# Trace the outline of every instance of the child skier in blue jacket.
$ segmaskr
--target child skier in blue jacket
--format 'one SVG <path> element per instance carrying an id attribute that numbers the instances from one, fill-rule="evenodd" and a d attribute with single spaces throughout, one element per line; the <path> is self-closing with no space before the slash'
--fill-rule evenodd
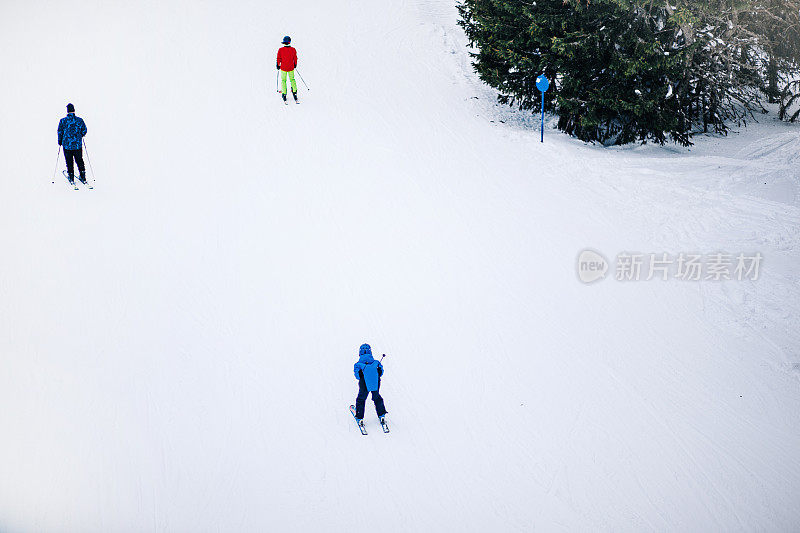
<path id="1" fill-rule="evenodd" d="M 356 401 L 356 412 L 355 417 L 359 422 L 364 418 L 365 404 L 368 395 L 371 391 L 377 414 L 382 423 L 387 412 L 385 407 L 383 398 L 379 395 L 380 379 L 384 371 L 383 366 L 380 361 L 376 361 L 373 357 L 370 345 L 366 344 L 361 344 L 359 351 L 359 360 L 354 366 L 354 374 L 359 383 L 359 390 Z"/>

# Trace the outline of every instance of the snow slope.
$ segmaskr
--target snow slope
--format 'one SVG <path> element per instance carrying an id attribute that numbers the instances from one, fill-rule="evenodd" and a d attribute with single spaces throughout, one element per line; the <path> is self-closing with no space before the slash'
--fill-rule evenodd
<path id="1" fill-rule="evenodd" d="M 727 139 L 699 138 L 696 147 L 594 148 L 551 131 L 541 145 L 532 118 L 493 105 L 492 92 L 475 80 L 450 1 L 104 2 L 4 1 L 0 29 L 3 70 L 0 147 L 3 175 L 0 295 L 0 531 L 267 531 L 796 530 L 800 525 L 800 337 L 800 285 L 796 265 L 800 258 L 799 127 L 766 120 Z M 575 258 L 587 246 L 613 256 L 620 252 L 761 252 L 765 259 L 757 282 L 602 282 L 586 287 L 575 276 Z M 347 409 L 357 392 L 351 370 L 360 344 L 366 341 L 386 357 L 385 395 L 392 434 L 382 435 L 367 404 L 369 437 L 360 436 Z M 97 176 L 96 190 L 76 192 L 52 177 L 57 121 L 69 100 L 86 121 L 88 154 Z M 301 106 L 283 106 L 274 92 L 273 54 L 284 34 L 292 35 L 309 92 L 300 84 Z"/>

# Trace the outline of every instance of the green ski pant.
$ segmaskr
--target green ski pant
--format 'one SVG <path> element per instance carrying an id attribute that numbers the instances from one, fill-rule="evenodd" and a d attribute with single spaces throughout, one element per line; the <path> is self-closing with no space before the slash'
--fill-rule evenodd
<path id="1" fill-rule="evenodd" d="M 292 92 L 297 92 L 297 87 L 294 74 L 294 70 L 288 72 L 281 70 L 281 80 L 282 94 L 287 94 L 287 85 L 286 81 L 288 76 L 290 81 Z"/>

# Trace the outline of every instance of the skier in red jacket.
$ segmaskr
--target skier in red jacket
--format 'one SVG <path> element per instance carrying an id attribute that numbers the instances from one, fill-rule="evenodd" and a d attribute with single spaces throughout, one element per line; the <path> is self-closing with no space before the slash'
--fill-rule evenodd
<path id="1" fill-rule="evenodd" d="M 292 93 L 295 101 L 298 102 L 297 87 L 295 80 L 294 71 L 297 66 L 298 60 L 296 49 L 290 46 L 291 40 L 290 36 L 285 36 L 282 41 L 283 47 L 279 48 L 277 55 L 276 68 L 281 71 L 282 93 L 283 100 L 287 101 L 287 85 L 286 81 L 288 76 L 290 81 Z"/>

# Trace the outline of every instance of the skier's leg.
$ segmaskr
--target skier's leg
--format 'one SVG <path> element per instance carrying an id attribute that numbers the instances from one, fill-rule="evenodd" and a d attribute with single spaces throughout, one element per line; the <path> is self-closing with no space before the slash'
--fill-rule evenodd
<path id="1" fill-rule="evenodd" d="M 380 382 L 379 383 L 378 389 L 372 392 L 372 398 L 375 405 L 377 415 L 380 417 L 384 416 L 387 412 L 384 403 L 383 399 L 379 392 Z"/>
<path id="2" fill-rule="evenodd" d="M 64 149 L 64 154 L 66 163 L 67 171 L 68 176 L 73 176 L 74 172 L 74 154 L 72 150 Z"/>
<path id="3" fill-rule="evenodd" d="M 291 89 L 293 93 L 297 93 L 297 87 L 295 79 L 295 71 L 293 70 L 289 72 L 288 71 L 289 80 L 290 78 Z"/>
<path id="4" fill-rule="evenodd" d="M 280 75 L 281 73 L 281 91 L 283 95 L 287 95 L 287 85 L 286 81 L 287 77 L 287 72 L 282 70 L 281 69 Z"/>
<path id="5" fill-rule="evenodd" d="M 75 161 L 76 159 L 78 169 L 80 173 L 80 180 L 86 184 L 86 174 L 84 161 L 82 157 L 82 149 L 80 148 L 75 151 Z"/>
<path id="6" fill-rule="evenodd" d="M 356 401 L 356 418 L 360 419 L 364 419 L 365 403 L 369 392 L 363 379 L 359 379 L 359 390 Z"/>

